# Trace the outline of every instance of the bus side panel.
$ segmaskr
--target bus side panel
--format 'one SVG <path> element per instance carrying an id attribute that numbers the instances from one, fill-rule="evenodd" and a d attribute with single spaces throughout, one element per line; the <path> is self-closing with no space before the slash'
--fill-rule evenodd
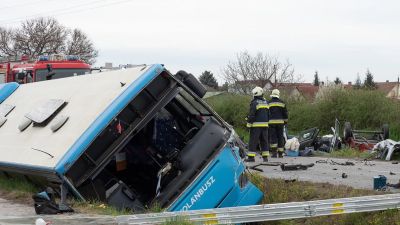
<path id="1" fill-rule="evenodd" d="M 236 196 L 231 191 L 238 187 L 238 178 L 244 170 L 243 164 L 236 159 L 231 148 L 226 146 L 216 157 L 210 165 L 198 178 L 178 199 L 168 210 L 171 211 L 181 211 L 214 208 L 219 207 L 228 195 L 232 194 L 229 201 L 232 205 L 228 206 L 235 206 L 236 203 L 239 203 L 242 198 L 240 191 Z M 257 204 L 260 200 L 258 199 L 250 204 Z"/>
<path id="2" fill-rule="evenodd" d="M 228 194 L 221 204 L 217 207 L 219 208 L 237 206 L 245 206 L 252 205 L 260 203 L 263 197 L 263 193 L 253 184 L 249 181 L 246 186 L 242 187 L 238 185 L 234 187 L 232 191 Z"/>
<path id="3" fill-rule="evenodd" d="M 252 205 L 260 203 L 263 197 L 263 193 L 253 184 L 248 179 L 245 169 L 245 164 L 241 163 L 236 173 L 237 179 L 238 184 L 234 186 L 234 187 L 231 191 L 221 203 L 218 207 L 219 208 L 235 206 L 243 206 Z M 236 154 L 237 158 L 240 158 L 239 152 L 239 148 L 235 147 L 234 150 Z"/>

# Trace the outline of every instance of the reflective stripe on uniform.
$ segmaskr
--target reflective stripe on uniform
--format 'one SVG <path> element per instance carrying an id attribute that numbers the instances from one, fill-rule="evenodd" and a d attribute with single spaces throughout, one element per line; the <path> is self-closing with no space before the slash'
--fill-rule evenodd
<path id="1" fill-rule="evenodd" d="M 251 124 L 251 127 L 268 127 L 268 122 L 255 122 Z"/>
<path id="2" fill-rule="evenodd" d="M 278 146 L 278 144 L 270 144 L 270 147 L 273 148 L 277 148 Z"/>
<path id="3" fill-rule="evenodd" d="M 269 107 L 285 107 L 285 104 L 283 103 L 275 102 L 271 102 L 273 103 L 269 103 Z"/>
<path id="4" fill-rule="evenodd" d="M 248 123 L 247 122 L 246 127 L 251 128 L 252 126 L 252 124 L 250 123 Z"/>
<path id="5" fill-rule="evenodd" d="M 249 152 L 248 154 L 247 152 L 247 156 L 251 157 L 255 157 L 256 155 L 256 153 Z"/>
<path id="6" fill-rule="evenodd" d="M 269 151 L 263 151 L 262 153 L 262 157 L 268 157 L 269 155 Z"/>
<path id="7" fill-rule="evenodd" d="M 269 120 L 269 124 L 284 124 L 285 121 L 281 119 L 276 119 L 278 120 Z"/>
<path id="8" fill-rule="evenodd" d="M 269 107 L 270 106 L 266 103 L 259 103 L 258 105 L 257 103 L 256 110 L 263 109 L 268 109 Z"/>
<path id="9" fill-rule="evenodd" d="M 276 149 L 279 151 L 277 152 L 284 152 L 284 150 L 285 149 L 281 148 Z"/>

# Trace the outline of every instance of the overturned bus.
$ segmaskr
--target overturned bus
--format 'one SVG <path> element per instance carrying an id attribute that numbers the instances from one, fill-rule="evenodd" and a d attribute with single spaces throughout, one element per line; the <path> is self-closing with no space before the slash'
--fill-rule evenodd
<path id="1" fill-rule="evenodd" d="M 201 98 L 203 94 L 200 83 L 189 74 L 181 73 L 173 76 L 161 64 L 116 71 L 20 85 L 12 83 L 0 87 L 0 96 L 4 96 L 0 106 L 0 172 L 7 176 L 22 176 L 41 185 L 56 187 L 66 187 L 71 195 L 82 200 L 100 200 L 120 208 L 129 208 L 140 211 L 155 203 L 170 211 L 187 210 L 258 204 L 262 197 L 262 192 L 247 179 L 242 158 L 240 141 L 232 128 L 217 115 Z"/>

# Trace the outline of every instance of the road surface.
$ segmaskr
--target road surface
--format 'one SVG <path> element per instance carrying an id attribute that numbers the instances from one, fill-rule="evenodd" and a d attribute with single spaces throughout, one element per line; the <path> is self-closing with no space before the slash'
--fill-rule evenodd
<path id="1" fill-rule="evenodd" d="M 362 189 L 373 189 L 373 177 L 379 175 L 383 175 L 387 177 L 387 182 L 393 184 L 399 182 L 400 176 L 400 164 L 394 164 L 388 161 L 367 161 L 367 162 L 351 159 L 342 159 L 319 157 L 286 157 L 284 158 L 276 158 L 270 159 L 270 162 L 280 162 L 290 164 L 307 164 L 314 163 L 314 166 L 307 169 L 308 170 L 286 171 L 282 171 L 279 166 L 263 166 L 257 167 L 263 170 L 262 175 L 266 177 L 288 179 L 296 179 L 302 181 L 320 182 L 325 183 L 325 182 L 337 185 L 344 185 Z M 355 164 L 353 166 L 349 165 L 345 166 L 336 164 L 339 163 L 345 163 L 347 162 L 351 162 Z M 248 163 L 249 166 L 261 163 L 261 159 L 257 159 L 256 163 Z M 347 178 L 342 178 L 343 173 L 347 174 Z M 391 190 L 395 192 L 398 190 Z"/>

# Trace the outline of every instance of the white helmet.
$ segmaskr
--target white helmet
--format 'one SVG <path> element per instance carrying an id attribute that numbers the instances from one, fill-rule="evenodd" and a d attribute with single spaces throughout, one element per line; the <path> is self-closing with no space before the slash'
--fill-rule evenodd
<path id="1" fill-rule="evenodd" d="M 274 89 L 271 94 L 270 97 L 274 97 L 279 98 L 280 96 L 280 91 L 278 89 Z"/>
<path id="2" fill-rule="evenodd" d="M 258 87 L 255 87 L 252 91 L 253 96 L 262 96 L 263 94 L 263 89 L 261 87 L 257 86 Z"/>

